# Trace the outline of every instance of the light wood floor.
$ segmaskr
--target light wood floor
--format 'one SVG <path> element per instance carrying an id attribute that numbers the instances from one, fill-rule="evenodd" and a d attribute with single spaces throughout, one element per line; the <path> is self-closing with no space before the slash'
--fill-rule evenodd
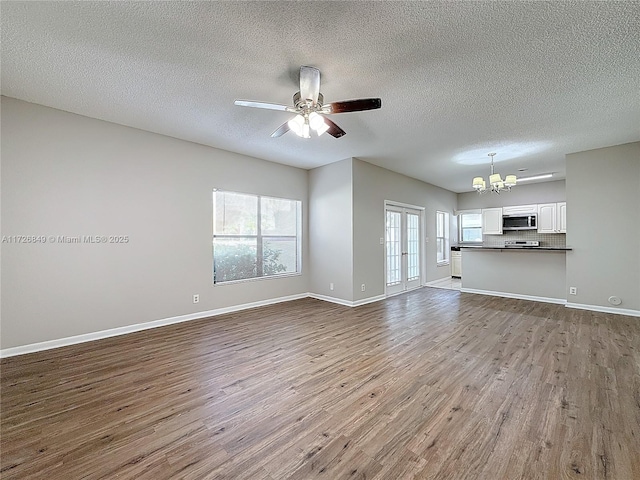
<path id="1" fill-rule="evenodd" d="M 460 291 L 462 284 L 461 278 L 453 277 L 445 277 L 445 278 L 437 280 L 427 283 L 427 286 L 432 287 L 439 288 L 443 288 Z"/>
<path id="2" fill-rule="evenodd" d="M 1 479 L 334 479 L 602 479 L 623 480 L 640 479 L 640 319 L 567 309 L 562 306 L 468 294 L 443 289 L 425 288 L 356 309 L 305 299 L 1 361 Z"/>

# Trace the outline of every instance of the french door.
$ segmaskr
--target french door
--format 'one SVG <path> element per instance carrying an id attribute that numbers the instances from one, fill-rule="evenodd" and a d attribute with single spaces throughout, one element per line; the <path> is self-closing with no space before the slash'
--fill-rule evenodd
<path id="1" fill-rule="evenodd" d="M 421 283 L 421 220 L 422 216 L 420 210 L 391 205 L 386 205 L 385 210 L 386 221 L 385 244 L 386 259 L 385 264 L 386 286 L 385 291 L 386 295 L 391 295 L 414 288 L 419 287 Z"/>

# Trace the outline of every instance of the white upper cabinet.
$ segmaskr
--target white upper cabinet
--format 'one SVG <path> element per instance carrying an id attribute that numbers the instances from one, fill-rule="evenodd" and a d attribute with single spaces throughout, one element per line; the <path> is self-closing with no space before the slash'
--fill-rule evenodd
<path id="1" fill-rule="evenodd" d="M 538 207 L 538 233 L 566 233 L 566 201 L 557 203 L 539 204 Z"/>
<path id="2" fill-rule="evenodd" d="M 503 234 L 503 208 L 489 208 L 487 209 L 482 209 L 482 231 L 483 235 L 494 235 Z"/>
<path id="3" fill-rule="evenodd" d="M 557 205 L 557 222 L 558 233 L 566 233 L 566 202 L 558 202 Z"/>
<path id="4" fill-rule="evenodd" d="M 503 207 L 503 215 L 519 215 L 538 214 L 538 204 L 533 204 L 531 205 L 511 206 Z"/>
<path id="5" fill-rule="evenodd" d="M 546 204 L 538 204 L 538 233 L 556 233 L 556 219 L 557 203 L 550 203 Z"/>

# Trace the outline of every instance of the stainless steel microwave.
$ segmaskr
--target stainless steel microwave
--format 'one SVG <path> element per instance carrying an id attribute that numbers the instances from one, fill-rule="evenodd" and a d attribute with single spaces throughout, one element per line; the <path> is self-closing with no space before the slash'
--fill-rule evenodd
<path id="1" fill-rule="evenodd" d="M 503 230 L 537 230 L 537 214 L 514 214 L 512 215 L 503 215 Z"/>

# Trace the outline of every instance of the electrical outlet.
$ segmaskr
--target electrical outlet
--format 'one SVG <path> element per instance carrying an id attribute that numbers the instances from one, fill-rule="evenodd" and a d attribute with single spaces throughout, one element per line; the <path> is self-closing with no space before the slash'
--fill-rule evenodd
<path id="1" fill-rule="evenodd" d="M 380 245 L 384 245 L 384 238 L 382 237 L 380 237 Z"/>
<path id="2" fill-rule="evenodd" d="M 199 303 L 199 294 L 194 294 L 193 297 L 193 303 L 195 304 Z"/>
<path id="3" fill-rule="evenodd" d="M 572 295 L 577 295 L 577 287 L 569 287 L 569 294 Z"/>
<path id="4" fill-rule="evenodd" d="M 330 290 L 333 291 L 334 289 L 334 283 L 330 283 Z"/>
<path id="5" fill-rule="evenodd" d="M 361 286 L 361 290 L 363 293 L 366 289 L 366 286 L 367 285 L 363 284 Z"/>

